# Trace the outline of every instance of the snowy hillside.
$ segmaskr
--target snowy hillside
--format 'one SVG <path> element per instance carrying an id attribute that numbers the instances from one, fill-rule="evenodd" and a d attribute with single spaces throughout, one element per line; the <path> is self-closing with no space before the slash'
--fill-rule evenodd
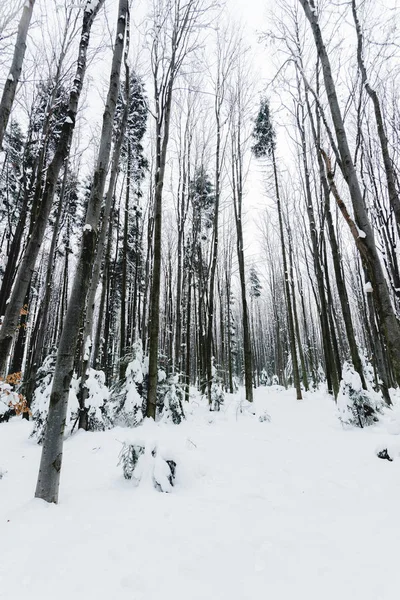
<path id="1" fill-rule="evenodd" d="M 211 414 L 202 403 L 193 402 L 187 420 L 179 426 L 148 422 L 136 429 L 117 428 L 97 433 L 80 431 L 66 440 L 59 506 L 33 499 L 41 448 L 28 438 L 33 424 L 16 418 L 0 426 L 0 553 L 0 598 L 7 600 L 68 600 L 72 599 L 165 600 L 240 600 L 266 598 L 273 600 L 358 600 L 394 600 L 398 598 L 398 557 L 400 489 L 399 461 L 378 460 L 376 450 L 387 446 L 395 456 L 397 427 L 396 408 L 386 414 L 378 425 L 364 429 L 344 429 L 338 420 L 333 400 L 321 393 L 307 394 L 302 402 L 295 402 L 293 392 L 276 387 L 256 390 L 255 415 L 240 411 L 240 396 L 228 396 L 223 411 Z M 117 463 L 122 441 L 139 438 L 172 453 L 177 463 L 177 480 L 171 494 L 159 493 L 143 478 L 139 486 L 125 480 Z M 267 412 L 272 420 L 259 421 Z"/>

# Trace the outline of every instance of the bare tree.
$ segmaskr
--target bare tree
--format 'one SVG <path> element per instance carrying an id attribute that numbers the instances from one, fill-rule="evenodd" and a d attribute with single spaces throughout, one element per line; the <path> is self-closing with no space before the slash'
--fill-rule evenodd
<path id="1" fill-rule="evenodd" d="M 204 0 L 189 0 L 185 3 L 181 0 L 156 0 L 154 7 L 154 22 L 151 34 L 153 38 L 151 52 L 156 128 L 156 143 L 154 193 L 153 265 L 151 282 L 149 330 L 149 375 L 147 409 L 147 416 L 156 419 L 156 399 L 158 376 L 158 359 L 160 311 L 161 263 L 162 211 L 164 179 L 170 133 L 170 124 L 174 86 L 184 60 L 195 44 L 192 34 L 196 31 L 196 25 L 201 13 L 205 10 Z"/>

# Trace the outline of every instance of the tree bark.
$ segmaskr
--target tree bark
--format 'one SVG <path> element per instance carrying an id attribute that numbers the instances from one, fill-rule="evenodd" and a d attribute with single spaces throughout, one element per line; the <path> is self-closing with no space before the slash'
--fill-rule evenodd
<path id="1" fill-rule="evenodd" d="M 97 233 L 111 149 L 112 131 L 116 106 L 120 84 L 120 76 L 125 36 L 129 17 L 128 0 L 119 0 L 117 28 L 111 69 L 109 89 L 103 117 L 103 123 L 96 169 L 88 205 L 82 243 L 67 312 L 60 340 L 50 400 L 49 412 L 45 432 L 39 473 L 35 496 L 49 502 L 57 503 L 62 460 L 63 440 L 70 384 L 72 378 L 74 360 L 84 307 L 89 286 L 95 253 Z"/>
<path id="2" fill-rule="evenodd" d="M 0 103 L 0 150 L 2 147 L 4 136 L 6 130 L 14 100 L 17 86 L 21 75 L 23 61 L 25 56 L 27 35 L 30 24 L 34 6 L 36 0 L 26 0 L 22 12 L 18 28 L 17 37 L 15 45 L 12 63 L 3 91 L 2 97 Z"/>

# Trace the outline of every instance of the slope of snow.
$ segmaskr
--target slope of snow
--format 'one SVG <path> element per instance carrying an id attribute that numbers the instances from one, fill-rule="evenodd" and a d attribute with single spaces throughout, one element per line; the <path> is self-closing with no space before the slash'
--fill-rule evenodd
<path id="1" fill-rule="evenodd" d="M 397 600 L 399 592 L 398 569 L 398 544 L 400 537 L 400 462 L 377 459 L 376 448 L 396 444 L 397 413 L 389 413 L 380 425 L 365 430 L 343 429 L 337 418 L 333 401 L 321 393 L 306 394 L 303 402 L 296 402 L 293 391 L 263 388 L 256 391 L 255 416 L 247 409 L 240 413 L 239 397 L 228 396 L 222 413 L 209 413 L 204 405 L 193 401 L 187 421 L 179 426 L 147 423 L 135 430 L 119 428 L 101 433 L 78 433 L 65 442 L 59 506 L 49 505 L 33 498 L 41 449 L 28 437 L 32 424 L 16 419 L 0 426 L 0 499 L 0 598 L 10 600 L 113 600 L 205 600 L 240 600 L 266 598 L 273 600 Z M 161 494 L 148 485 L 135 486 L 123 478 L 117 463 L 122 441 L 140 439 L 161 445 L 165 456 L 171 450 L 177 463 L 177 484 L 171 494 Z M 266 410 L 271 416 L 271 422 L 257 420 Z"/>

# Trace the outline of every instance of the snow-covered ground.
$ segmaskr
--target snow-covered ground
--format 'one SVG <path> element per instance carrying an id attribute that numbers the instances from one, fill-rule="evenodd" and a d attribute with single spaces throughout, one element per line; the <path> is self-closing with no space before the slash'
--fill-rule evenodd
<path id="1" fill-rule="evenodd" d="M 204 406 L 193 403 L 187 421 L 180 426 L 146 423 L 135 431 L 119 428 L 102 433 L 78 433 L 66 441 L 59 506 L 33 499 L 41 448 L 28 438 L 32 424 L 16 419 L 0 426 L 0 527 L 0 598 L 6 600 L 206 600 L 245 600 L 250 599 L 291 600 L 395 600 L 399 599 L 400 483 L 400 461 L 379 460 L 375 454 L 377 447 L 397 446 L 398 421 L 388 414 L 379 425 L 363 430 L 343 429 L 337 418 L 334 402 L 322 393 L 307 394 L 302 402 L 296 402 L 293 391 L 263 388 L 256 391 L 255 416 L 238 412 L 239 397 L 228 396 L 221 413 L 209 413 Z M 162 494 L 144 483 L 138 487 L 124 480 L 117 462 L 122 440 L 139 437 L 160 444 L 177 458 L 177 484 L 171 494 Z M 260 422 L 257 417 L 267 409 L 272 422 Z"/>

